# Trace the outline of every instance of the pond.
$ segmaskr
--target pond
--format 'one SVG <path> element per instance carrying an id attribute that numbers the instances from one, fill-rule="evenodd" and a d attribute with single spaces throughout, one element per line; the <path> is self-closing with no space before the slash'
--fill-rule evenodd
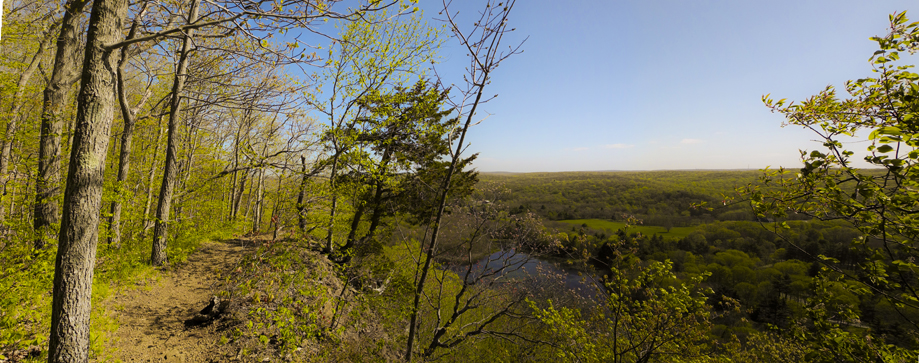
<path id="1" fill-rule="evenodd" d="M 585 272 L 577 269 L 565 267 L 563 261 L 559 259 L 551 260 L 532 256 L 524 252 L 513 250 L 504 250 L 495 252 L 481 259 L 473 265 L 469 280 L 481 275 L 492 273 L 511 283 L 529 283 L 538 285 L 539 289 L 547 290 L 562 289 L 575 292 L 582 297 L 592 297 L 596 295 L 597 291 L 592 271 Z M 468 266 L 454 266 L 451 270 L 462 277 L 466 272 Z"/>

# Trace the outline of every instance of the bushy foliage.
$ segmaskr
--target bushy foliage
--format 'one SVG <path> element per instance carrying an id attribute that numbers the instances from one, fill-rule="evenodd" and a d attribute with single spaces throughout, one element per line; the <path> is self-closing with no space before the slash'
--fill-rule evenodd
<path id="1" fill-rule="evenodd" d="M 919 46 L 919 22 L 910 23 L 904 12 L 890 15 L 890 34 L 872 38 L 880 48 L 869 58 L 876 76 L 846 82 L 847 98 L 839 98 L 833 86 L 799 103 L 763 97 L 766 107 L 786 117 L 787 124 L 804 127 L 819 136 L 823 149 L 800 152 L 805 167 L 794 171 L 783 169 L 768 171 L 759 179 L 762 186 L 751 185 L 738 189 L 749 201 L 758 218 L 783 219 L 796 214 L 820 220 L 841 220 L 841 225 L 825 231 L 805 230 L 805 239 L 788 223 L 775 224 L 776 239 L 786 245 L 785 254 L 815 263 L 808 271 L 815 277 L 808 286 L 809 293 L 797 338 L 811 346 L 808 359 L 815 361 L 905 361 L 919 349 L 919 297 L 917 290 L 916 240 L 919 236 L 919 221 L 914 215 L 919 203 L 919 173 L 916 168 L 919 162 L 919 120 L 916 116 L 919 97 L 919 75 L 910 71 L 913 66 L 900 64 L 900 52 L 915 53 Z M 847 138 L 862 136 L 866 133 L 870 142 L 863 159 L 869 168 L 857 168 L 853 159 L 857 153 L 843 143 Z M 890 320 L 874 312 L 887 306 L 893 306 L 899 316 Z M 864 329 L 863 318 L 875 329 Z M 830 247 L 825 238 L 837 239 Z M 915 350 L 909 354 L 903 348 Z"/>
<path id="2" fill-rule="evenodd" d="M 704 361 L 711 346 L 707 333 L 710 326 L 710 308 L 707 304 L 706 289 L 701 286 L 701 275 L 680 283 L 673 274 L 671 261 L 655 262 L 642 266 L 635 260 L 626 255 L 618 254 L 616 263 L 603 280 L 604 291 L 598 307 L 584 311 L 567 307 L 556 307 L 550 302 L 548 307 L 543 308 L 531 303 L 537 317 L 550 327 L 556 355 L 564 361 L 575 362 L 609 362 Z"/>

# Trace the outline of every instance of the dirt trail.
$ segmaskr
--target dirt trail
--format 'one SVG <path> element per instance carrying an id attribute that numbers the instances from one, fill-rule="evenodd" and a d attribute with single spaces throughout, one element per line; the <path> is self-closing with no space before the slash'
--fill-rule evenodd
<path id="1" fill-rule="evenodd" d="M 140 288 L 120 294 L 108 302 L 120 325 L 107 349 L 115 357 L 124 362 L 221 362 L 231 359 L 218 353 L 215 345 L 222 334 L 213 326 L 185 328 L 184 321 L 191 318 L 207 304 L 210 298 L 216 294 L 217 271 L 226 272 L 234 266 L 246 248 L 243 239 L 223 242 L 207 242 L 191 255 L 185 263 L 172 267 L 158 282 L 150 281 L 142 282 Z"/>

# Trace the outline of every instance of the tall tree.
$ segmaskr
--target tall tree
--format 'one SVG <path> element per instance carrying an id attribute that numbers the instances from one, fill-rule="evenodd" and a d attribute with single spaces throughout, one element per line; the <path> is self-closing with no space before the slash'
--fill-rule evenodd
<path id="1" fill-rule="evenodd" d="M 132 47 L 121 48 L 120 57 L 116 71 L 116 80 L 117 94 L 122 118 L 124 125 L 121 138 L 119 156 L 117 178 L 115 182 L 115 200 L 111 202 L 109 222 L 109 236 L 108 243 L 116 247 L 120 245 L 121 239 L 121 225 L 122 203 L 124 191 L 124 185 L 127 181 L 130 166 L 134 130 L 137 119 L 138 112 L 152 95 L 149 85 L 139 103 L 132 107 L 129 103 L 125 81 L 125 67 L 129 59 Z M 132 38 L 136 36 L 139 24 L 148 3 L 144 2 L 144 6 L 135 18 L 127 38 Z M 152 81 L 155 77 L 148 77 Z"/>
<path id="2" fill-rule="evenodd" d="M 49 362 L 86 362 L 88 357 L 90 304 L 101 202 L 103 174 L 115 99 L 113 91 L 115 85 L 112 73 L 108 66 L 114 62 L 114 53 L 105 49 L 105 45 L 117 42 L 122 38 L 121 28 L 127 11 L 127 0 L 95 0 L 90 20 L 81 87 L 79 95 L 75 133 L 68 172 L 68 181 L 65 189 L 63 215 L 59 237 L 54 279 L 51 332 L 49 346 Z"/>
<path id="3" fill-rule="evenodd" d="M 63 7 L 65 11 L 60 29 L 51 77 L 45 90 L 42 110 L 40 142 L 33 225 L 37 232 L 36 247 L 43 247 L 46 236 L 53 235 L 52 224 L 59 222 L 60 216 L 56 199 L 60 192 L 61 179 L 60 172 L 60 158 L 64 116 L 69 92 L 73 83 L 79 80 L 79 64 L 74 60 L 79 59 L 81 49 L 80 34 L 80 23 L 87 0 L 68 0 Z"/>
<path id="4" fill-rule="evenodd" d="M 419 306 L 438 245 L 439 233 L 454 176 L 458 171 L 462 159 L 462 153 L 465 148 L 465 138 L 475 116 L 478 106 L 489 99 L 484 97 L 485 86 L 491 83 L 491 74 L 503 61 L 519 51 L 519 46 L 506 50 L 500 49 L 503 37 L 513 29 L 508 29 L 508 17 L 516 1 L 498 4 L 488 0 L 485 9 L 469 33 L 463 33 L 445 2 L 444 6 L 447 19 L 455 36 L 467 51 L 470 58 L 470 65 L 467 69 L 468 74 L 464 76 L 466 86 L 462 91 L 454 107 L 463 120 L 456 133 L 457 138 L 449 159 L 450 163 L 436 190 L 436 208 L 429 223 L 431 232 L 421 243 L 423 256 L 416 279 L 413 300 L 411 307 L 407 343 L 403 360 L 410 362 L 413 358 L 414 346 L 418 325 Z"/>
<path id="5" fill-rule="evenodd" d="M 45 32 L 45 34 L 40 37 L 37 49 L 26 67 L 22 69 L 15 87 L 10 104 L 10 109 L 6 119 L 6 128 L 4 136 L 0 143 L 0 187 L 5 191 L 9 176 L 9 167 L 11 156 L 12 147 L 15 141 L 15 135 L 18 131 L 19 127 L 26 116 L 22 111 L 22 108 L 25 103 L 24 96 L 34 74 L 39 67 L 45 52 L 53 43 L 54 36 L 57 35 L 57 28 L 60 24 L 55 22 Z M 5 217 L 4 205 L 0 203 L 0 221 Z"/>
<path id="6" fill-rule="evenodd" d="M 439 46 L 438 31 L 428 26 L 415 14 L 403 21 L 397 17 L 392 19 L 383 11 L 365 17 L 363 21 L 350 23 L 343 29 L 336 47 L 331 47 L 325 80 L 329 84 L 328 99 L 321 102 L 317 96 L 312 102 L 313 106 L 329 120 L 323 136 L 329 147 L 328 164 L 330 169 L 328 173 L 328 188 L 331 192 L 325 250 L 332 253 L 338 207 L 338 176 L 343 168 L 343 156 L 358 142 L 354 138 L 359 116 L 362 112 L 359 100 L 370 92 L 392 85 L 401 84 L 410 77 L 420 73 L 422 66 L 428 64 L 433 58 L 435 49 Z"/>
<path id="7" fill-rule="evenodd" d="M 156 213 L 151 256 L 151 264 L 158 266 L 166 263 L 166 249 L 167 227 L 169 222 L 174 189 L 176 182 L 177 167 L 176 162 L 176 135 L 178 126 L 179 110 L 181 106 L 182 97 L 187 77 L 189 60 L 195 29 L 190 29 L 185 32 L 175 75 L 171 96 L 167 128 L 167 140 L 165 166 Z M 191 0 L 189 7 L 188 23 L 195 23 L 198 19 L 200 0 Z"/>
<path id="8" fill-rule="evenodd" d="M 421 79 L 409 89 L 398 85 L 390 92 L 373 90 L 360 100 L 360 107 L 366 110 L 365 115 L 360 116 L 356 139 L 361 147 L 356 147 L 348 153 L 356 155 L 349 158 L 358 164 L 358 172 L 366 177 L 358 182 L 365 184 L 357 194 L 351 225 L 343 250 L 351 248 L 360 240 L 372 238 L 385 212 L 384 200 L 399 196 L 409 183 L 425 173 L 425 168 L 434 167 L 437 161 L 450 153 L 451 131 L 456 128 L 459 119 L 446 117 L 452 110 L 441 110 L 448 94 L 447 90 L 438 90 L 438 85 Z M 358 229 L 364 214 L 369 211 L 370 224 L 364 237 L 358 237 Z M 425 203 L 407 198 L 400 199 L 420 209 Z M 393 208 L 402 210 L 407 208 Z"/>
<path id="9" fill-rule="evenodd" d="M 145 206 L 142 215 L 142 229 L 140 233 L 141 238 L 154 226 L 150 214 L 152 206 L 153 200 L 155 178 L 157 170 L 158 158 L 163 131 L 163 124 L 162 120 L 163 116 L 160 116 L 156 125 L 156 131 L 157 129 L 155 140 L 152 145 L 153 149 L 149 169 L 147 173 L 146 190 L 146 197 L 144 205 Z"/>

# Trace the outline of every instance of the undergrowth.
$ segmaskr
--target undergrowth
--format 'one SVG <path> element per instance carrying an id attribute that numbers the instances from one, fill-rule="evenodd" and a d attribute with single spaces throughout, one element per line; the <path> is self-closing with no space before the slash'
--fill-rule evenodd
<path id="1" fill-rule="evenodd" d="M 222 283 L 220 297 L 232 300 L 231 310 L 235 312 L 230 319 L 222 344 L 232 344 L 241 356 L 262 358 L 271 356 L 292 357 L 315 359 L 323 357 L 327 352 L 314 348 L 319 339 L 334 339 L 341 331 L 332 326 L 335 295 L 342 286 L 328 262 L 317 253 L 311 251 L 304 241 L 291 241 L 275 242 L 265 241 L 257 250 L 242 257 L 233 270 L 221 272 Z"/>
<path id="2" fill-rule="evenodd" d="M 34 249 L 32 228 L 26 223 L 12 224 L 7 235 L 0 238 L 0 361 L 16 357 L 25 361 L 39 362 L 47 359 L 48 333 L 50 329 L 53 278 L 57 245 L 52 243 L 42 249 Z M 103 302 L 117 292 L 136 286 L 137 281 L 148 279 L 158 280 L 162 271 L 149 265 L 150 242 L 135 239 L 127 240 L 118 248 L 105 244 L 100 236 L 94 274 L 90 334 L 90 359 L 96 361 L 112 361 L 111 352 L 105 352 L 105 343 L 119 326 Z M 238 228 L 232 225 L 216 225 L 206 229 L 201 229 L 179 224 L 173 228 L 176 232 L 170 235 L 167 252 L 172 263 L 182 262 L 205 241 L 229 238 Z"/>
<path id="3" fill-rule="evenodd" d="M 376 275 L 355 266 L 356 258 L 349 264 L 336 264 L 315 250 L 309 239 L 262 243 L 254 252 L 246 254 L 231 271 L 222 272 L 221 298 L 231 299 L 230 316 L 225 318 L 221 328 L 226 333 L 221 340 L 226 354 L 250 361 L 279 358 L 288 361 L 388 361 L 399 359 L 397 353 L 404 344 L 405 319 L 408 315 L 404 297 L 409 284 L 402 282 L 404 270 L 386 276 L 397 266 L 385 262 Z"/>
<path id="4" fill-rule="evenodd" d="M 375 254 L 355 257 L 349 264 L 336 264 L 315 250 L 309 240 L 287 240 L 278 242 L 264 242 L 254 251 L 244 255 L 231 271 L 221 271 L 220 298 L 231 300 L 229 311 L 217 327 L 225 333 L 220 342 L 224 355 L 247 361 L 272 360 L 318 362 L 367 362 L 400 360 L 404 353 L 417 256 L 405 246 L 384 247 Z M 429 276 L 430 282 L 426 288 L 426 302 L 421 311 L 424 331 L 419 340 L 429 339 L 437 315 L 448 314 L 453 308 L 453 296 L 462 289 L 461 279 L 452 271 L 438 266 Z M 482 351 L 480 359 L 503 357 L 503 361 L 510 361 L 527 349 L 509 340 L 494 339 L 484 336 L 470 339 L 463 344 L 464 350 L 448 349 L 436 355 L 443 360 L 459 360 L 475 356 L 469 350 Z M 506 296 L 496 290 L 490 294 L 495 300 L 485 299 L 459 319 L 457 329 L 468 329 L 467 325 L 488 318 Z M 493 325 L 499 329 L 521 329 L 517 320 L 501 318 Z"/>

